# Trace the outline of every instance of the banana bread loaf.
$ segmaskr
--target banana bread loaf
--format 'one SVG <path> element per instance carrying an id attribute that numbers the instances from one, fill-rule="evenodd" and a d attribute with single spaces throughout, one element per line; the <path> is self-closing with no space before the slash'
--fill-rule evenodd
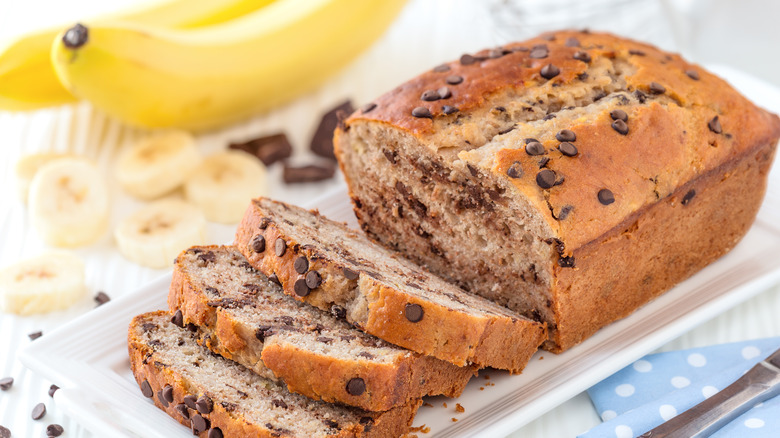
<path id="1" fill-rule="evenodd" d="M 752 104 L 722 80 L 677 56 L 641 43 L 606 34 L 564 31 L 464 56 L 460 60 L 437 66 L 362 107 L 341 124 L 335 133 L 336 153 L 347 181 L 357 218 L 369 235 L 467 289 L 526 316 L 547 323 L 549 337 L 544 347 L 557 353 L 575 345 L 605 325 L 624 316 L 731 250 L 750 227 L 763 197 L 766 178 L 780 133 L 780 119 Z"/>
<path id="2" fill-rule="evenodd" d="M 192 429 L 194 435 L 204 438 L 239 437 L 383 437 L 392 438 L 400 436 L 407 431 L 420 404 L 420 400 L 381 413 L 334 405 L 288 392 L 280 383 L 261 377 L 240 365 L 215 354 L 197 344 L 194 333 L 172 323 L 170 314 L 158 311 L 137 316 L 131 322 L 128 333 L 128 346 L 132 371 L 143 394 L 176 420 Z"/>
<path id="3" fill-rule="evenodd" d="M 526 318 L 480 297 L 472 295 L 432 274 L 394 252 L 375 243 L 359 232 L 321 216 L 316 212 L 263 198 L 253 200 L 237 230 L 235 245 L 254 267 L 282 284 L 285 293 L 321 309 L 343 315 L 347 322 L 372 335 L 421 354 L 433 356 L 460 366 L 472 364 L 520 372 L 546 336 L 544 324 Z"/>
<path id="4" fill-rule="evenodd" d="M 426 395 L 444 395 L 457 398 L 476 371 L 476 367 L 458 367 L 448 362 L 411 352 L 364 333 L 345 322 L 338 308 L 334 315 L 284 295 L 279 287 L 249 265 L 246 259 L 235 248 L 227 246 L 191 247 L 177 257 L 168 299 L 170 310 L 176 317 L 174 321 L 182 326 L 193 324 L 199 328 L 199 343 L 228 359 L 234 360 L 264 377 L 282 381 L 290 391 L 329 402 L 337 402 L 373 411 L 383 411 L 409 403 Z"/>

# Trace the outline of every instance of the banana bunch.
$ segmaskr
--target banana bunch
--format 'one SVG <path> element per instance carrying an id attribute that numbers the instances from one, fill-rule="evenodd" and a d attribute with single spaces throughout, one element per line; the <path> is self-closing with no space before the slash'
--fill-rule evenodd
<path id="1" fill-rule="evenodd" d="M 32 33 L 15 40 L 0 45 L 0 109 L 11 110 L 32 110 L 45 107 L 75 102 L 77 99 L 63 87 L 52 66 L 50 53 L 53 42 L 63 28 L 54 28 Z M 170 0 L 152 6 L 97 20 L 96 23 L 111 21 L 137 22 L 155 26 L 184 29 L 192 29 L 222 23 L 236 18 L 265 6 L 275 0 Z"/>

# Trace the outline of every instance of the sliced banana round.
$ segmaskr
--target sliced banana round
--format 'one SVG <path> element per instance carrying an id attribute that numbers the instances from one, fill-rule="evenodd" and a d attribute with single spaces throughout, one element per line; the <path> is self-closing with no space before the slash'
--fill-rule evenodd
<path id="1" fill-rule="evenodd" d="M 49 163 L 56 160 L 66 158 L 78 158 L 72 154 L 49 152 L 43 153 L 36 153 L 24 156 L 17 161 L 14 170 L 14 174 L 15 184 L 19 198 L 22 202 L 26 203 L 28 198 L 30 184 L 33 178 L 40 168 Z"/>
<path id="2" fill-rule="evenodd" d="M 143 266 L 155 268 L 164 268 L 172 265 L 175 257 L 183 250 L 191 246 L 206 243 L 206 220 L 198 208 L 182 200 L 169 198 L 152 202 L 123 220 L 115 230 L 115 238 L 121 253 L 128 259 Z"/>
<path id="3" fill-rule="evenodd" d="M 206 158 L 190 177 L 186 181 L 184 186 L 186 198 L 200 207 L 206 217 L 210 221 L 229 224 L 236 223 L 241 219 L 252 198 L 266 195 L 268 190 L 266 168 L 258 159 L 240 151 L 226 151 Z"/>
<path id="4" fill-rule="evenodd" d="M 170 192 L 180 186 L 184 181 L 200 163 L 202 159 L 192 135 L 185 131 L 174 130 L 156 133 L 145 138 L 121 154 L 118 159 L 116 169 L 116 177 L 122 187 L 131 195 L 140 199 L 149 200 L 157 198 Z"/>
<path id="5" fill-rule="evenodd" d="M 74 254 L 63 251 L 53 251 L 17 262 L 0 270 L 0 310 L 21 315 L 27 315 L 65 309 L 73 304 L 84 296 L 86 292 L 84 277 L 85 266 L 82 260 Z"/>
<path id="6" fill-rule="evenodd" d="M 106 182 L 95 166 L 84 159 L 67 158 L 54 161 L 41 167 L 32 180 L 29 193 L 29 210 L 32 224 L 43 240 L 49 245 L 65 247 L 73 247 L 91 243 L 98 239 L 106 230 L 109 216 L 109 195 Z"/>

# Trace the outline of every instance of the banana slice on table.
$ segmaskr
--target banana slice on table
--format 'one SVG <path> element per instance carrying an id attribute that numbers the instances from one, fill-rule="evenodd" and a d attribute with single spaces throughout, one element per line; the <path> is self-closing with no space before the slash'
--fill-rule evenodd
<path id="1" fill-rule="evenodd" d="M 131 148 L 123 152 L 118 159 L 116 170 L 116 177 L 123 188 L 131 195 L 144 200 L 154 199 L 166 194 L 180 186 L 184 181 L 200 163 L 202 158 L 196 146 L 193 136 L 185 131 L 168 131 L 154 134 L 142 140 Z"/>
<path id="2" fill-rule="evenodd" d="M 20 200 L 25 203 L 27 202 L 31 181 L 40 168 L 47 164 L 59 159 L 68 158 L 78 158 L 72 154 L 49 152 L 43 153 L 36 153 L 24 156 L 17 161 L 14 170 L 15 183 L 18 195 Z"/>
<path id="3" fill-rule="evenodd" d="M 109 195 L 106 182 L 94 165 L 83 159 L 67 158 L 54 161 L 41 167 L 32 180 L 29 193 L 29 210 L 32 224 L 44 241 L 50 245 L 65 247 L 74 247 L 94 242 L 103 234 L 107 226 L 109 214 Z"/>
<path id="4" fill-rule="evenodd" d="M 240 151 L 227 151 L 207 157 L 200 166 L 189 177 L 184 186 L 186 198 L 198 206 L 209 221 L 229 224 L 236 223 L 242 218 L 243 214 L 252 198 L 267 194 L 268 190 L 266 172 L 266 168 L 258 159 Z"/>
<path id="5" fill-rule="evenodd" d="M 63 251 L 56 251 L 43 254 L 23 260 L 0 270 L 0 310 L 21 315 L 27 315 L 64 309 L 70 306 L 85 295 L 86 289 L 84 278 L 85 267 L 83 261 L 73 254 Z"/>
<path id="6" fill-rule="evenodd" d="M 120 223 L 115 231 L 115 237 L 120 251 L 127 259 L 144 266 L 155 268 L 162 268 L 171 266 L 174 259 L 180 252 L 188 247 L 206 243 L 206 221 L 198 208 L 184 201 L 177 199 L 163 199 L 151 203 L 126 218 Z"/>

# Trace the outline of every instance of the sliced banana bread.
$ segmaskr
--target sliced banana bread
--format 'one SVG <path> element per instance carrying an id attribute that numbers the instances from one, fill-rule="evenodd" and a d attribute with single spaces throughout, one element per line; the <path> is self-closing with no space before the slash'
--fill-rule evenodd
<path id="1" fill-rule="evenodd" d="M 476 371 L 476 367 L 459 367 L 445 361 L 406 350 L 364 333 L 344 321 L 342 312 L 326 312 L 285 295 L 279 286 L 251 266 L 238 250 L 229 246 L 192 247 L 179 255 L 176 261 L 168 301 L 171 312 L 176 315 L 175 322 L 183 326 L 192 323 L 201 329 L 200 343 L 213 351 L 239 363 L 267 378 L 283 380 L 290 391 L 330 402 L 338 402 L 374 411 L 384 411 L 427 395 L 458 396 Z"/>
<path id="2" fill-rule="evenodd" d="M 170 314 L 160 311 L 138 315 L 130 323 L 128 335 L 128 345 L 132 371 L 143 394 L 176 420 L 192 429 L 194 434 L 203 438 L 240 437 L 398 437 L 407 431 L 420 404 L 420 400 L 380 413 L 334 405 L 288 392 L 283 385 L 260 376 L 238 364 L 215 354 L 197 343 L 193 332 L 175 325 Z"/>
<path id="3" fill-rule="evenodd" d="M 482 298 L 468 293 L 432 274 L 394 252 L 371 241 L 363 234 L 311 211 L 265 198 L 253 200 L 238 229 L 235 244 L 252 265 L 280 283 L 287 294 L 320 308 L 343 316 L 348 322 L 369 333 L 394 344 L 462 366 L 473 363 L 481 367 L 488 366 L 519 373 L 546 336 L 544 324 L 528 319 Z"/>

